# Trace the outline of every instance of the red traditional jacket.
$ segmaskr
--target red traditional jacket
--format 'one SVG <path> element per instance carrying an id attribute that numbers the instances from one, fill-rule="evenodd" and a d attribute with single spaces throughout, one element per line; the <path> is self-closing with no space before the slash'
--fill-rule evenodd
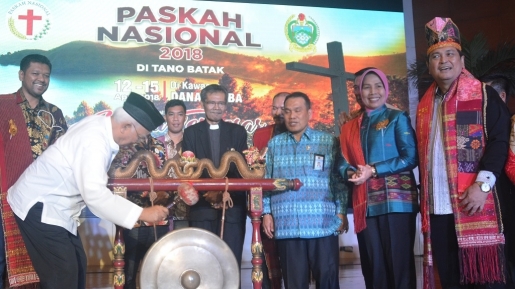
<path id="1" fill-rule="evenodd" d="M 273 136 L 274 130 L 274 125 L 268 125 L 268 126 L 261 128 L 257 129 L 254 133 L 253 138 L 253 142 L 254 146 L 258 148 L 258 150 L 260 150 L 267 146 L 269 141 Z"/>

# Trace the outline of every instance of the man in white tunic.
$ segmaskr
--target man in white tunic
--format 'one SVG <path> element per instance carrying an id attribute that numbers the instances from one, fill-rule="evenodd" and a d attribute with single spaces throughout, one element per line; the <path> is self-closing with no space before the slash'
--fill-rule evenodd
<path id="1" fill-rule="evenodd" d="M 157 206 L 142 208 L 123 198 L 113 194 L 106 186 L 108 178 L 107 171 L 120 146 L 135 143 L 164 122 L 164 118 L 150 101 L 135 93 L 131 93 L 122 108 L 118 108 L 111 117 L 98 115 L 87 117 L 70 128 L 68 132 L 27 168 L 18 180 L 8 191 L 7 199 L 14 213 L 30 257 L 41 282 L 42 288 L 85 288 L 85 279 L 87 259 L 80 239 L 77 232 L 80 212 L 86 205 L 96 216 L 127 228 L 132 228 L 137 220 L 156 222 L 167 218 L 168 211 L 165 207 Z"/>

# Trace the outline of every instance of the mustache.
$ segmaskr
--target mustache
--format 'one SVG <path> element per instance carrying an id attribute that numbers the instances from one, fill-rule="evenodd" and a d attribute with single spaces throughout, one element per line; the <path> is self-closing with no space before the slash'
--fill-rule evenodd
<path id="1" fill-rule="evenodd" d="M 284 123 L 284 118 L 283 116 L 275 115 L 273 117 L 274 122 L 277 123 Z"/>

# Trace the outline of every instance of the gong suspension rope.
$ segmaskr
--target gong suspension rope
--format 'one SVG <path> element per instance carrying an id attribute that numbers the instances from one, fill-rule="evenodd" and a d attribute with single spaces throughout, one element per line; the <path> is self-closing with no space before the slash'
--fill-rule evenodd
<path id="1" fill-rule="evenodd" d="M 230 208 L 234 207 L 233 206 L 233 202 L 230 195 L 228 191 L 229 183 L 228 179 L 229 178 L 225 177 L 225 191 L 223 192 L 222 203 L 222 212 L 221 225 L 220 238 L 223 239 L 224 230 L 225 216 L 226 205 Z"/>
<path id="2" fill-rule="evenodd" d="M 157 194 L 154 190 L 153 178 L 151 177 L 149 177 L 150 187 L 150 191 L 149 198 L 151 202 L 151 205 L 154 206 L 154 202 L 156 198 L 157 200 Z M 155 241 L 157 241 L 157 235 L 156 224 L 154 221 L 153 225 Z"/>

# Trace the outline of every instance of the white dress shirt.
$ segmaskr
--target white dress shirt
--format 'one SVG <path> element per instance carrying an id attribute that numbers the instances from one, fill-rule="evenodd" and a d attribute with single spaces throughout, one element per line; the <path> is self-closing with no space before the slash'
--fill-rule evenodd
<path id="1" fill-rule="evenodd" d="M 96 115 L 87 117 L 74 125 L 27 168 L 17 181 L 8 191 L 7 200 L 13 211 L 23 221 L 31 207 L 39 201 L 44 204 L 41 218 L 41 222 L 62 227 L 76 236 L 80 212 L 86 205 L 97 216 L 129 229 L 133 227 L 140 215 L 143 209 L 122 197 L 113 194 L 106 186 L 108 177 L 107 172 L 112 161 L 119 149 L 113 138 L 111 121 L 110 117 Z"/>
<path id="2" fill-rule="evenodd" d="M 441 120 L 440 114 L 438 111 L 438 121 L 434 122 L 435 131 L 434 135 L 431 168 L 432 176 L 433 208 L 433 213 L 438 215 L 451 214 L 453 213 L 448 180 L 448 176 L 446 166 L 444 147 L 444 143 L 442 135 Z"/>

